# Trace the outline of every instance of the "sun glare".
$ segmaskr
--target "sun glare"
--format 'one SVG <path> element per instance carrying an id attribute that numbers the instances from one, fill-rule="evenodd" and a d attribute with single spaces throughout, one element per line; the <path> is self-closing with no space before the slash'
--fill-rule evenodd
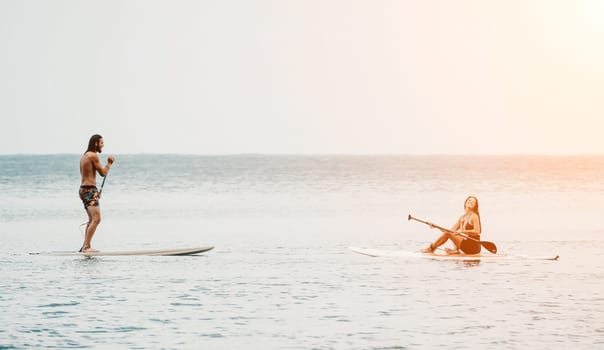
<path id="1" fill-rule="evenodd" d="M 585 3 L 583 8 L 586 18 L 590 19 L 592 24 L 601 31 L 600 32 L 604 31 L 604 1 L 596 0 L 587 0 L 578 3 Z"/>

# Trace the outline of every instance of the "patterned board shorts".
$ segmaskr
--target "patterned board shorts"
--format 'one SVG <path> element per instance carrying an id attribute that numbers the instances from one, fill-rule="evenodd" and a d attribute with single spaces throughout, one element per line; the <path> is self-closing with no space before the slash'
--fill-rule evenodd
<path id="1" fill-rule="evenodd" d="M 79 189 L 79 196 L 83 203 L 86 210 L 91 206 L 95 207 L 99 205 L 99 195 L 98 190 L 96 186 L 88 185 L 82 185 Z"/>

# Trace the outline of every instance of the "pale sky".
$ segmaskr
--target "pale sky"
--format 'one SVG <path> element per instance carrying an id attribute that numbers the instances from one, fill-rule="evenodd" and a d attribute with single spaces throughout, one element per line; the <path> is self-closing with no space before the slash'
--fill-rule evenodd
<path id="1" fill-rule="evenodd" d="M 91 134 L 102 133 L 108 153 L 182 153 L 205 154 L 263 153 L 308 154 L 325 153 L 376 154 L 604 154 L 604 1 L 458 0 L 379 1 L 329 0 L 189 0 L 94 1 L 2 0 L 0 4 L 0 154 L 27 153 L 82 153 Z"/>

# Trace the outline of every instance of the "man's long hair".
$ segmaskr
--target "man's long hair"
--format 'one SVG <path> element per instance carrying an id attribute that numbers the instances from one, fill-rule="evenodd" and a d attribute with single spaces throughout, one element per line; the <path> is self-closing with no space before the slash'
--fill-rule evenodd
<path id="1" fill-rule="evenodd" d="M 102 136 L 98 134 L 94 134 L 96 135 L 92 135 L 89 141 L 87 150 L 84 152 L 96 152 L 101 153 L 102 151 L 103 150 L 99 149 L 99 140 L 102 139 Z"/>

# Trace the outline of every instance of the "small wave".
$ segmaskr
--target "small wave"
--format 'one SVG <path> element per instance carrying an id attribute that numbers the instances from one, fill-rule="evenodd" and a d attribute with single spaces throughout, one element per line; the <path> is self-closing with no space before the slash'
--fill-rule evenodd
<path id="1" fill-rule="evenodd" d="M 69 306 L 76 306 L 80 304 L 79 302 L 73 301 L 72 302 L 64 303 L 53 303 L 40 305 L 37 307 L 44 308 Z"/>
<path id="2" fill-rule="evenodd" d="M 192 307 L 190 306 L 196 307 L 200 307 L 204 305 L 200 303 L 183 303 L 173 302 L 175 303 L 170 303 L 170 305 L 175 306 L 187 306 Z"/>
<path id="3" fill-rule="evenodd" d="M 51 311 L 47 312 L 43 312 L 42 315 L 49 317 L 59 317 L 68 314 L 68 312 L 64 311 Z"/>
<path id="4" fill-rule="evenodd" d="M 122 333 L 127 332 L 142 331 L 148 329 L 144 327 L 128 326 L 126 327 L 119 327 L 114 329 L 115 332 Z"/>
<path id="5" fill-rule="evenodd" d="M 217 338 L 224 338 L 224 336 L 222 334 L 218 333 L 211 333 L 207 334 L 201 334 L 202 337 Z"/>

